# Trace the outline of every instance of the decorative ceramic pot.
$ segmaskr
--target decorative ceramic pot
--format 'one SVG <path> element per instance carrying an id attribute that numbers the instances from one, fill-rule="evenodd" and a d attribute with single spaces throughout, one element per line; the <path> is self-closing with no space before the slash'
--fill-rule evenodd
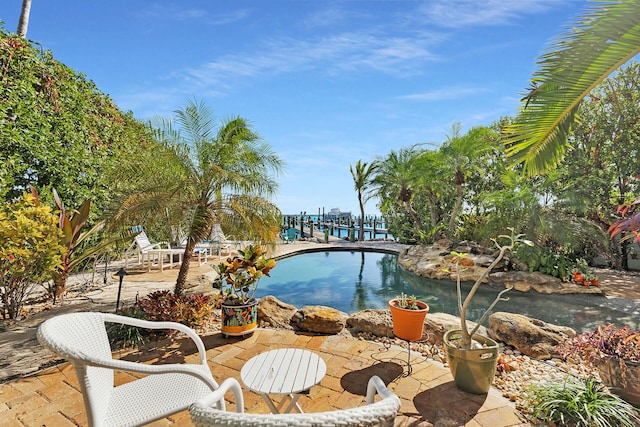
<path id="1" fill-rule="evenodd" d="M 429 306 L 425 303 L 421 301 L 414 301 L 419 308 L 418 310 L 405 309 L 398 306 L 398 299 L 392 299 L 388 303 L 391 312 L 393 324 L 393 332 L 396 337 L 409 341 L 416 341 L 420 340 L 423 334 L 424 322 L 426 316 L 429 310 Z"/>
<path id="2" fill-rule="evenodd" d="M 640 363 L 628 361 L 624 361 L 626 371 L 623 375 L 620 359 L 614 358 L 602 362 L 598 365 L 598 369 L 602 382 L 608 387 L 610 391 L 626 401 L 637 407 L 640 407 Z"/>
<path id="3" fill-rule="evenodd" d="M 496 370 L 497 362 L 499 354 L 499 346 L 497 342 L 489 338 L 477 334 L 473 335 L 472 339 L 480 343 L 483 348 L 473 349 L 461 349 L 457 347 L 457 343 L 462 339 L 462 332 L 458 329 L 446 331 L 443 338 L 447 356 L 447 361 L 457 387 L 466 392 L 476 394 L 484 394 L 488 392 L 491 386 Z"/>
<path id="4" fill-rule="evenodd" d="M 228 305 L 223 302 L 221 306 L 222 320 L 221 331 L 224 335 L 231 336 L 240 336 L 252 333 L 257 327 L 257 300 L 253 300 L 252 302 L 242 305 Z"/>

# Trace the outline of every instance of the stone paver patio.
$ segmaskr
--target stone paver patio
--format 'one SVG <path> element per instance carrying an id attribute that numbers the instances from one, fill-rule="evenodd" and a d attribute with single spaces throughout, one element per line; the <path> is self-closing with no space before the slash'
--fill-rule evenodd
<path id="1" fill-rule="evenodd" d="M 301 347 L 317 352 L 327 363 L 327 374 L 318 386 L 312 388 L 309 394 L 301 397 L 300 402 L 306 413 L 348 408 L 363 405 L 367 381 L 370 376 L 378 374 L 401 399 L 402 405 L 395 426 L 467 426 L 474 427 L 523 426 L 528 425 L 510 402 L 493 389 L 486 395 L 470 395 L 456 388 L 448 369 L 438 362 L 428 361 L 415 352 L 411 355 L 412 373 L 406 377 L 407 350 L 397 347 L 386 348 L 382 345 L 345 336 L 320 336 L 306 335 L 284 330 L 259 329 L 249 338 L 225 338 L 219 333 L 203 336 L 209 362 L 213 375 L 219 382 L 230 376 L 240 380 L 239 373 L 244 363 L 253 356 L 269 349 L 287 347 Z M 37 374 L 0 385 L 0 426 L 85 426 L 87 422 L 78 383 L 72 368 L 67 362 Z M 197 361 L 196 349 L 188 339 L 173 341 L 161 341 L 156 348 L 146 348 L 139 351 L 117 354 L 121 358 L 151 363 Z M 268 413 L 268 408 L 259 395 L 245 391 L 245 411 L 256 413 Z M 178 425 L 191 425 L 188 412 L 184 411 L 166 419 L 155 422 L 153 426 Z M 120 373 L 115 377 L 118 383 L 128 382 L 132 377 L 129 373 Z M 228 409 L 234 409 L 232 394 L 227 393 Z"/>

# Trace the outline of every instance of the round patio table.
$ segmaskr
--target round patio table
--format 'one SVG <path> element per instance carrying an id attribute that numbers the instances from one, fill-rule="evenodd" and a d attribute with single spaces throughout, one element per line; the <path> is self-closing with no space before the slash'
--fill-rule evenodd
<path id="1" fill-rule="evenodd" d="M 274 414 L 281 413 L 284 405 L 288 403 L 283 413 L 291 412 L 294 408 L 299 412 L 303 412 L 298 402 L 300 395 L 308 393 L 309 389 L 320 382 L 326 373 L 326 365 L 323 359 L 315 353 L 304 349 L 284 348 L 265 352 L 255 356 L 245 363 L 240 372 L 241 379 L 246 388 L 260 394 Z M 277 407 L 273 400 L 272 395 L 284 395 Z"/>

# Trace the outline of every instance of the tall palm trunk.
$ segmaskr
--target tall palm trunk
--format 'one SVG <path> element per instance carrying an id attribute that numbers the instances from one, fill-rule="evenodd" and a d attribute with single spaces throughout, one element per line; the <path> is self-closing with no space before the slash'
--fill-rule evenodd
<path id="1" fill-rule="evenodd" d="M 419 231 L 422 231 L 424 227 L 421 219 L 419 215 L 415 209 L 413 207 L 410 201 L 408 201 L 408 200 L 404 202 L 406 210 L 408 211 L 414 221 L 416 226 Z"/>
<path id="2" fill-rule="evenodd" d="M 190 261 L 192 257 L 195 246 L 195 240 L 189 238 L 183 255 L 183 261 L 180 267 L 174 290 L 174 295 L 178 296 L 184 294 L 184 288 L 186 283 L 187 277 L 189 271 Z"/>
<path id="3" fill-rule="evenodd" d="M 359 226 L 359 233 L 358 240 L 363 242 L 364 238 L 364 214 L 365 216 L 364 206 L 361 195 L 359 192 L 358 196 L 361 218 Z"/>
<path id="4" fill-rule="evenodd" d="M 28 27 L 30 12 L 31 4 L 32 0 L 23 0 L 22 5 L 21 13 L 17 30 L 17 35 L 24 38 L 26 37 Z"/>
<path id="5" fill-rule="evenodd" d="M 460 211 L 462 204 L 463 196 L 463 192 L 462 185 L 458 183 L 457 188 L 457 195 L 456 200 L 453 211 L 452 211 L 450 220 L 448 226 L 448 236 L 450 239 L 453 235 L 455 225 L 455 221 L 459 211 Z"/>

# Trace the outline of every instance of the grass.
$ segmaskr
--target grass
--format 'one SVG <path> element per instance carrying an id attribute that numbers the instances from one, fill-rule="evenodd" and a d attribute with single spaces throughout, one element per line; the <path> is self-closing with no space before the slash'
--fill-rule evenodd
<path id="1" fill-rule="evenodd" d="M 592 427 L 635 427 L 640 420 L 633 406 L 617 396 L 610 393 L 604 385 L 591 378 L 581 379 L 571 376 L 567 376 L 564 382 L 545 382 L 533 384 L 530 389 L 530 406 L 531 412 L 536 418 L 548 422 L 552 422 L 559 426 Z"/>

